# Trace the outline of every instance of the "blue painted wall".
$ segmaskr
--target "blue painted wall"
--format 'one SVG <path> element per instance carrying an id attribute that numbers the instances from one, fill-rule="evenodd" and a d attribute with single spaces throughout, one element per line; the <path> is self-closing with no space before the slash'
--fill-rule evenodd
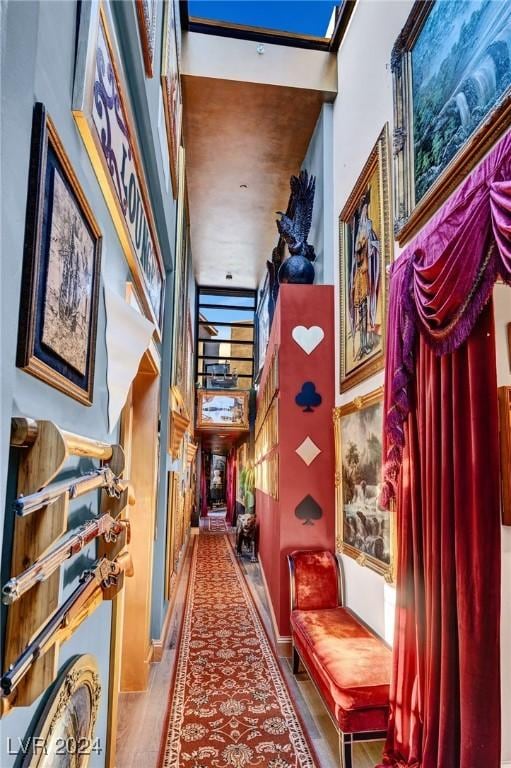
<path id="1" fill-rule="evenodd" d="M 1 287 L 1 335 L 2 353 L 0 407 L 0 533 L 3 553 L 2 576 L 9 573 L 13 523 L 12 500 L 14 492 L 16 468 L 8 449 L 11 415 L 22 414 L 52 420 L 65 429 L 114 443 L 118 438 L 118 427 L 108 434 L 106 373 L 105 312 L 102 290 L 99 306 L 93 407 L 84 406 L 15 367 L 18 315 L 33 104 L 42 101 L 52 118 L 103 235 L 101 282 L 123 296 L 130 273 L 104 199 L 71 112 L 79 4 L 71 0 L 64 2 L 18 2 L 11 0 L 0 5 L 2 122 L 1 139 L 2 272 Z M 167 271 L 167 286 L 162 354 L 162 413 L 166 413 L 171 349 L 165 338 L 171 338 L 173 263 L 176 212 L 169 181 L 166 139 L 162 118 L 160 78 L 163 4 L 159 2 L 153 79 L 145 77 L 134 2 L 112 3 L 112 13 L 127 79 L 160 246 Z M 59 666 L 76 653 L 92 653 L 99 662 L 103 693 L 96 732 L 102 746 L 106 748 L 107 698 L 109 671 L 111 604 L 104 603 L 60 650 Z M 6 753 L 6 739 L 25 736 L 40 702 L 31 707 L 15 709 L 1 724 L 0 767 L 9 768 L 16 758 Z M 81 571 L 95 560 L 94 544 L 63 570 L 61 600 L 76 586 Z M 93 495 L 70 506 L 69 528 L 76 528 L 97 510 L 98 497 Z M 155 547 L 154 573 L 164 573 L 164 508 L 158 507 L 158 537 Z M 162 580 L 155 582 L 152 635 L 159 638 L 164 612 Z M 87 471 L 89 463 L 74 458 L 65 468 L 66 473 Z M 91 756 L 90 768 L 103 767 L 105 754 Z M 165 456 L 167 418 L 162 418 L 161 442 Z M 160 472 L 159 491 L 166 498 L 166 472 Z"/>
<path id="2" fill-rule="evenodd" d="M 314 265 L 316 274 L 315 279 L 315 284 L 333 284 L 334 280 L 333 264 L 334 245 L 332 236 L 333 230 L 333 119 L 333 105 L 329 103 L 324 103 L 302 165 L 309 173 L 316 176 L 316 190 L 311 231 L 308 239 L 310 243 L 314 245 L 317 257 Z"/>

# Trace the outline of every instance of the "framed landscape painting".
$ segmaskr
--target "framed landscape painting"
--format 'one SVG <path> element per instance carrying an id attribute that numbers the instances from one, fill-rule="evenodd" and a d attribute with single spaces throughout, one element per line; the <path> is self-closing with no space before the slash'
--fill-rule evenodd
<path id="1" fill-rule="evenodd" d="M 395 229 L 401 243 L 406 242 L 431 216 L 510 124 L 511 110 L 511 3 L 490 0 L 472 0 L 468 2 L 445 2 L 441 0 L 418 0 L 413 7 L 409 18 L 394 47 L 392 58 L 394 91 Z"/>
<path id="2" fill-rule="evenodd" d="M 371 393 L 335 409 L 333 414 L 335 442 L 336 470 L 336 532 L 337 550 L 354 558 L 361 565 L 368 566 L 384 576 L 388 582 L 393 581 L 394 536 L 392 511 L 380 508 L 379 499 L 381 489 L 382 459 L 383 389 L 379 388 Z"/>
<path id="3" fill-rule="evenodd" d="M 342 393 L 367 378 L 383 367 L 385 342 L 386 292 L 387 275 L 385 271 L 391 260 L 392 238 L 390 226 L 388 139 L 388 129 L 385 125 L 339 218 L 340 320 L 339 336 L 340 340 L 340 389 Z"/>
<path id="4" fill-rule="evenodd" d="M 28 190 L 17 356 L 17 366 L 86 405 L 92 404 L 93 391 L 101 249 L 101 233 L 51 120 L 43 104 L 37 103 L 34 108 L 29 185 Z"/>

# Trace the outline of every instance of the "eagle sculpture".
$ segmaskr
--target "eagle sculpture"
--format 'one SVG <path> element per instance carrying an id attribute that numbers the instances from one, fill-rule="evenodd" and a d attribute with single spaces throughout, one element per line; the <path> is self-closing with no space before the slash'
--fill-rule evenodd
<path id="1" fill-rule="evenodd" d="M 314 279 L 314 270 L 312 263 L 316 258 L 314 247 L 307 242 L 311 226 L 314 201 L 316 180 L 314 176 L 309 176 L 307 171 L 303 169 L 298 177 L 292 176 L 290 181 L 291 195 L 286 213 L 277 211 L 281 218 L 276 224 L 281 238 L 287 245 L 290 256 L 280 265 L 278 277 L 280 283 L 312 283 Z"/>

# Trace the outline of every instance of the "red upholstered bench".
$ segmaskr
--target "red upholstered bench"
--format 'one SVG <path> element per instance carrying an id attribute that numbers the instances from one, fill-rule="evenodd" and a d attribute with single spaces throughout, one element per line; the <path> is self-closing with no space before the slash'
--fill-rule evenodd
<path id="1" fill-rule="evenodd" d="M 357 741 L 383 739 L 386 735 L 389 706 L 389 687 L 391 671 L 391 652 L 382 640 L 374 634 L 351 612 L 343 606 L 343 589 L 342 574 L 337 560 L 330 551 L 296 551 L 288 555 L 291 583 L 291 626 L 293 649 L 293 674 L 297 673 L 301 661 L 322 698 L 339 732 L 341 768 L 352 768 L 352 744 Z"/>

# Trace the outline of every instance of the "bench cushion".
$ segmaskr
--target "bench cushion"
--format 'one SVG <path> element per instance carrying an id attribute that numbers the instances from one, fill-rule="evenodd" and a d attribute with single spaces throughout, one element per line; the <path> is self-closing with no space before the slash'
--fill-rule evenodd
<path id="1" fill-rule="evenodd" d="M 303 660 L 342 731 L 349 733 L 360 731 L 385 730 L 387 726 L 391 669 L 391 652 L 379 638 L 374 635 L 345 608 L 338 607 L 332 609 L 309 611 L 294 610 L 291 615 L 291 624 L 295 646 Z"/>

